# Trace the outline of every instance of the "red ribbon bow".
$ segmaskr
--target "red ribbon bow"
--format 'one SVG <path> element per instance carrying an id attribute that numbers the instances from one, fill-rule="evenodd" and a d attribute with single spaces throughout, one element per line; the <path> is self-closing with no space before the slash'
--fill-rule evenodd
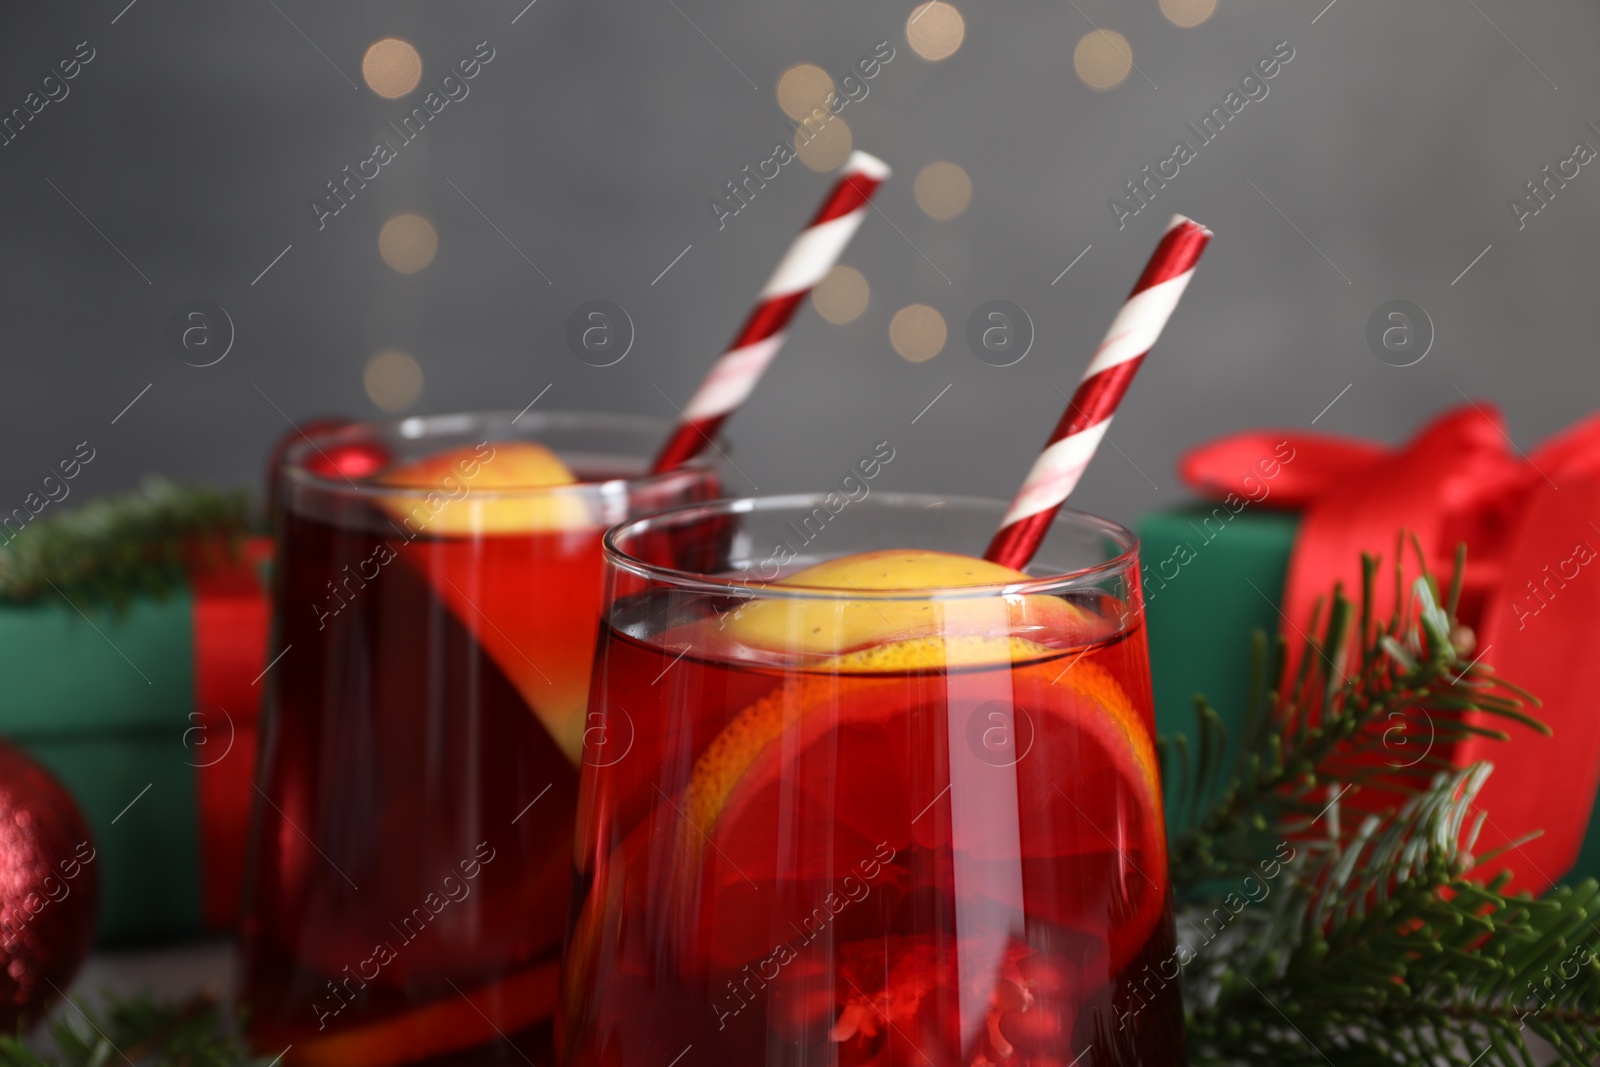
<path id="1" fill-rule="evenodd" d="M 1551 739 L 1503 720 L 1482 723 L 1512 734 L 1505 744 L 1482 738 L 1434 750 L 1458 766 L 1486 758 L 1497 767 L 1480 797 L 1488 818 L 1480 848 L 1493 848 L 1540 827 L 1546 833 L 1501 858 L 1523 887 L 1541 891 L 1572 867 L 1587 828 L 1600 769 L 1600 625 L 1600 433 L 1600 415 L 1591 416 L 1526 455 L 1511 441 L 1497 408 L 1476 402 L 1441 415 L 1403 446 L 1392 448 L 1354 439 L 1302 432 L 1244 432 L 1197 447 L 1184 457 L 1179 472 L 1188 485 L 1209 496 L 1234 494 L 1263 506 L 1303 511 L 1281 604 L 1289 648 L 1300 648 L 1316 602 L 1340 581 L 1349 592 L 1360 589 L 1360 556 L 1365 551 L 1392 560 L 1400 530 L 1414 532 L 1434 573 L 1448 576 L 1460 541 L 1469 546 L 1459 618 L 1475 631 L 1477 654 L 1505 677 L 1537 694 L 1544 705 L 1534 712 L 1555 731 Z M 1393 608 L 1393 583 L 1379 581 L 1374 612 L 1381 618 Z"/>

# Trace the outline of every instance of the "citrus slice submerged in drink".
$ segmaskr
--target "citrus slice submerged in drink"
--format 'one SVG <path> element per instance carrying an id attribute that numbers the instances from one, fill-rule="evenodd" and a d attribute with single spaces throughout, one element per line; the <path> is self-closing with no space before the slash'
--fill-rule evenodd
<path id="1" fill-rule="evenodd" d="M 1067 659 L 1027 641 L 921 639 L 850 653 L 834 665 L 836 673 L 798 676 L 740 712 L 702 753 L 680 803 L 683 812 L 671 896 L 699 907 L 697 927 L 709 934 L 693 955 L 716 970 L 738 965 L 765 949 L 788 922 L 806 929 L 817 904 L 861 891 L 841 880 L 873 869 L 895 855 L 901 894 L 955 873 L 965 893 L 985 899 L 984 917 L 1001 928 L 1024 913 L 1072 928 L 1102 929 L 1111 917 L 1111 966 L 1121 966 L 1142 944 L 1165 904 L 1166 871 L 1155 756 L 1147 728 L 1113 676 L 1097 663 Z M 1028 882 L 1054 887 L 1027 900 L 1018 890 Z"/>

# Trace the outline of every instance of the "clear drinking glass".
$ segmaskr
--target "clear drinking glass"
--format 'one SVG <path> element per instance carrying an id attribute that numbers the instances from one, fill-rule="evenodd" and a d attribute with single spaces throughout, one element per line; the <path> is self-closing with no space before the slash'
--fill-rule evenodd
<path id="1" fill-rule="evenodd" d="M 663 476 L 644 473 L 670 426 L 653 420 L 606 415 L 531 412 L 412 418 L 318 434 L 286 451 L 276 494 L 280 550 L 275 579 L 275 638 L 269 671 L 243 927 L 243 993 L 252 1041 L 270 1056 L 291 1045 L 285 1062 L 353 1067 L 422 1063 L 548 1063 L 559 954 L 567 913 L 581 737 L 602 589 L 602 532 L 630 515 L 720 495 L 717 469 L 703 461 Z M 554 451 L 579 482 L 526 489 L 541 461 L 530 440 Z"/>
<path id="2" fill-rule="evenodd" d="M 563 1064 L 612 1067 L 951 1065 L 1183 1064 L 1183 1027 L 1135 537 L 1124 528 L 1086 514 L 1062 511 L 1024 581 L 964 586 L 961 560 L 935 588 L 877 590 L 907 548 L 966 554 L 985 545 L 1006 508 L 999 502 L 915 495 L 828 496 L 743 499 L 690 506 L 626 522 L 606 535 L 607 593 L 594 677 L 580 791 L 576 887 L 557 1034 Z M 821 588 L 774 584 L 800 567 L 871 552 Z"/>

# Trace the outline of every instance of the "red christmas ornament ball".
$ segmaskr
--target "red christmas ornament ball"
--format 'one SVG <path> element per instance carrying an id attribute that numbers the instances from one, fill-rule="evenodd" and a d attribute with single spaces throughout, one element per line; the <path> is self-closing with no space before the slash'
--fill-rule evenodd
<path id="1" fill-rule="evenodd" d="M 12 1033 L 37 1021 L 60 990 L 64 993 L 91 947 L 97 910 L 98 884 L 95 854 L 87 824 L 66 790 L 40 765 L 15 747 L 0 741 L 0 1032 Z"/>

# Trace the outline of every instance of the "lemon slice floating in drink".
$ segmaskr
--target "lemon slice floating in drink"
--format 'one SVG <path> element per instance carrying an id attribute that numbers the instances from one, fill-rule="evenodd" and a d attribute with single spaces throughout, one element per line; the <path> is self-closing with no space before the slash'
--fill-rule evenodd
<path id="1" fill-rule="evenodd" d="M 784 587 L 858 591 L 861 599 L 759 599 L 736 612 L 727 626 L 733 638 L 756 649 L 805 655 L 832 655 L 872 649 L 915 638 L 940 638 L 947 646 L 944 660 L 927 666 L 948 665 L 949 659 L 995 652 L 984 643 L 1039 634 L 1058 642 L 1064 637 L 1081 637 L 1098 621 L 1081 608 L 1055 596 L 1029 595 L 937 598 L 917 595 L 915 591 L 1001 585 L 1029 581 L 1021 572 L 980 559 L 949 553 L 918 550 L 886 550 L 859 554 L 819 563 L 773 583 Z M 873 670 L 871 656 L 857 659 L 839 658 L 828 664 L 832 670 Z M 908 592 L 904 597 L 884 595 L 899 591 Z"/>
<path id="2" fill-rule="evenodd" d="M 532 441 L 507 441 L 453 449 L 398 464 L 377 477 L 380 485 L 421 490 L 416 496 L 396 495 L 387 506 L 408 529 L 440 536 L 483 536 L 580 528 L 593 525 L 582 499 L 573 494 L 524 492 L 574 484 L 578 480 L 553 451 Z"/>

